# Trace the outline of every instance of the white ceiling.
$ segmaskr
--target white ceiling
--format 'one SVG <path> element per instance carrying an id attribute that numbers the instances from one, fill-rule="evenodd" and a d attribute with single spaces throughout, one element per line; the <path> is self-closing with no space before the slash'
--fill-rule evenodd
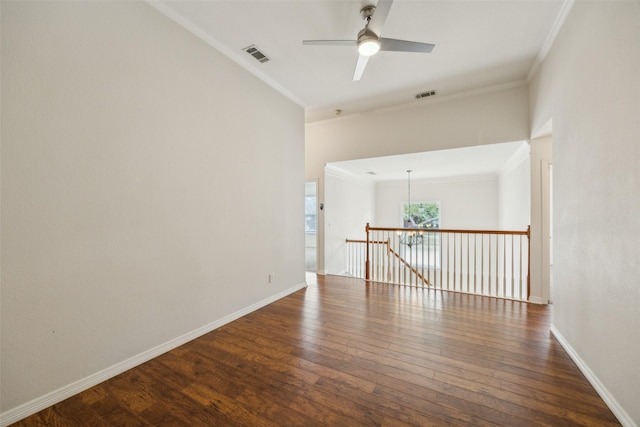
<path id="1" fill-rule="evenodd" d="M 512 165 L 516 165 L 529 155 L 529 146 L 525 141 L 514 142 L 444 150 L 357 160 L 336 162 L 329 164 L 328 168 L 335 168 L 363 179 L 379 182 L 384 181 L 407 180 L 407 170 L 411 170 L 411 179 L 430 179 L 448 177 L 497 175 Z M 375 172 L 374 176 L 368 172 Z"/>
<path id="2" fill-rule="evenodd" d="M 562 21 L 563 12 L 570 0 L 470 0 L 395 0 L 382 31 L 384 37 L 431 43 L 437 45 L 431 54 L 388 52 L 381 52 L 370 59 L 361 81 L 353 82 L 352 77 L 357 57 L 356 47 L 302 46 L 303 39 L 355 39 L 358 32 L 364 25 L 359 13 L 364 5 L 377 4 L 377 0 L 261 0 L 157 1 L 149 0 L 149 3 L 306 108 L 306 122 L 332 118 L 336 109 L 341 109 L 344 115 L 412 102 L 426 102 L 429 98 L 418 101 L 413 97 L 420 92 L 436 89 L 439 97 L 524 81 L 545 51 Z M 254 44 L 271 59 L 263 65 L 241 49 Z"/>
<path id="3" fill-rule="evenodd" d="M 573 1 L 567 0 L 394 0 L 381 34 L 385 37 L 432 43 L 436 46 L 431 54 L 382 52 L 371 58 L 360 82 L 351 81 L 357 57 L 356 47 L 302 46 L 302 39 L 355 39 L 364 25 L 359 12 L 366 5 L 377 4 L 377 0 L 148 0 L 151 5 L 305 108 L 307 122 L 334 118 L 337 108 L 345 115 L 410 103 L 423 103 L 435 99 L 495 87 L 524 83 L 547 52 Z M 377 181 L 406 180 L 408 168 L 412 170 L 412 179 L 491 174 L 498 174 L 510 160 L 529 150 L 525 142 L 503 144 L 337 163 L 333 166 L 365 178 Z M 242 50 L 249 45 L 256 45 L 271 61 L 262 64 Z M 415 93 L 436 89 L 437 97 L 415 100 Z"/>

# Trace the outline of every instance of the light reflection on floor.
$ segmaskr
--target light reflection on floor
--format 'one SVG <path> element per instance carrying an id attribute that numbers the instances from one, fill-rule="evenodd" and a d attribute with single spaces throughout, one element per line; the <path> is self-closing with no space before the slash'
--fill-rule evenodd
<path id="1" fill-rule="evenodd" d="M 316 273 L 307 271 L 305 274 L 306 274 L 306 279 L 305 277 L 306 283 L 310 286 L 317 285 L 317 277 Z"/>
<path id="2" fill-rule="evenodd" d="M 416 327 L 424 330 L 424 335 L 414 337 L 426 346 L 421 351 L 440 353 L 442 345 L 449 345 L 453 336 L 441 336 L 440 329 L 450 324 L 465 340 L 474 341 L 470 334 L 479 329 L 476 308 L 481 312 L 488 312 L 499 318 L 522 319 L 525 323 L 531 309 L 537 316 L 549 314 L 540 312 L 539 307 L 531 307 L 527 303 L 490 297 L 446 291 L 426 287 L 422 288 L 375 282 L 341 276 L 320 276 L 307 272 L 306 279 L 308 286 L 304 291 L 304 307 L 301 313 L 302 322 L 300 329 L 304 352 L 319 352 L 324 348 L 317 343 L 325 336 L 327 328 L 336 328 L 326 323 L 325 315 L 333 313 L 332 305 L 339 305 L 341 309 L 353 309 L 349 319 L 350 335 L 343 336 L 347 342 L 376 331 L 385 336 L 387 345 L 404 345 L 402 340 Z M 513 332 L 508 322 L 489 322 L 485 328 L 495 334 L 502 334 L 501 340 L 508 340 Z M 537 342 L 537 349 L 551 351 L 553 346 L 543 344 L 548 331 L 527 330 L 531 340 Z M 348 288 L 352 294 L 359 294 L 363 298 L 343 300 L 330 290 L 336 286 Z M 490 344 L 480 340 L 475 343 L 485 350 Z M 391 329 L 400 335 L 399 342 L 395 342 L 393 334 L 388 336 Z"/>

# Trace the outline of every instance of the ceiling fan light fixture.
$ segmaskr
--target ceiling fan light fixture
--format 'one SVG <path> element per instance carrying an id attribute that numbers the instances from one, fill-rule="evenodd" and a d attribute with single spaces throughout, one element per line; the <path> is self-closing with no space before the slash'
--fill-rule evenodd
<path id="1" fill-rule="evenodd" d="M 380 42 L 375 39 L 366 39 L 358 42 L 358 51 L 360 55 L 367 56 L 371 56 L 377 53 L 380 49 Z"/>
<path id="2" fill-rule="evenodd" d="M 357 45 L 358 56 L 353 76 L 353 82 L 360 80 L 370 57 L 376 54 L 381 50 L 385 51 L 406 52 L 430 53 L 436 45 L 428 43 L 424 43 L 398 39 L 381 38 L 380 35 L 394 0 L 377 0 L 376 6 L 370 5 L 366 6 L 361 9 L 360 14 L 365 23 L 364 28 L 358 32 L 358 37 L 354 40 L 303 40 L 303 45 L 349 46 Z"/>

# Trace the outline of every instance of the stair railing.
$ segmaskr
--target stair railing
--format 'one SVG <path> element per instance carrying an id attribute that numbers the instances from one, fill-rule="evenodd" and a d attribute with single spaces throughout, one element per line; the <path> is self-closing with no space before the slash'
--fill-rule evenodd
<path id="1" fill-rule="evenodd" d="M 525 301 L 529 300 L 530 288 L 530 227 L 525 231 L 426 229 L 371 227 L 368 223 L 365 228 L 367 240 L 347 240 L 349 257 L 348 264 L 358 266 L 348 268 L 353 271 L 351 275 L 373 281 L 423 287 Z"/>

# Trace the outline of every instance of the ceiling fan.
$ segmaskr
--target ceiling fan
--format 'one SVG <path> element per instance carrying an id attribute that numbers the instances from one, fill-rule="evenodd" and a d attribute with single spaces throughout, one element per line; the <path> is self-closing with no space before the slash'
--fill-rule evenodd
<path id="1" fill-rule="evenodd" d="M 363 8 L 360 12 L 362 19 L 366 21 L 365 27 L 359 32 L 356 40 L 303 40 L 302 45 L 357 46 L 359 55 L 353 77 L 353 81 L 360 80 L 368 61 L 369 57 L 380 51 L 413 52 L 424 53 L 430 53 L 436 45 L 432 44 L 403 40 L 384 38 L 380 36 L 383 26 L 391 7 L 393 0 L 379 0 L 376 6 L 370 5 Z"/>

